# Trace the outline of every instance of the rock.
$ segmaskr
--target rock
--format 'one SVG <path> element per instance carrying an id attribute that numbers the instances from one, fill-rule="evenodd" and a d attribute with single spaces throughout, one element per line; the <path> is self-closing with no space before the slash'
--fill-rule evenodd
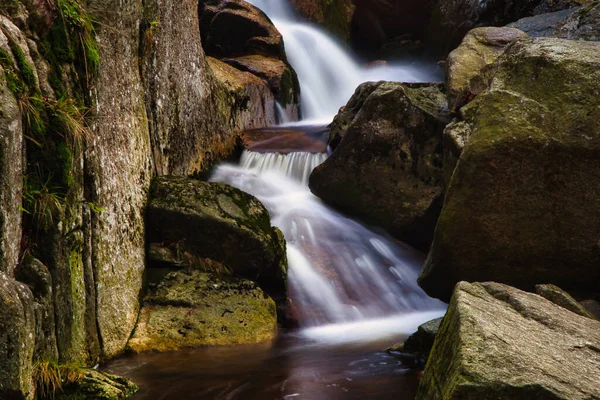
<path id="1" fill-rule="evenodd" d="M 369 97 L 383 82 L 365 82 L 357 87 L 353 95 L 345 106 L 341 107 L 338 113 L 334 118 L 330 126 L 330 133 L 329 135 L 328 144 L 332 150 L 335 150 L 346 133 L 351 124 L 358 113 L 363 106 L 365 102 Z"/>
<path id="2" fill-rule="evenodd" d="M 271 226 L 268 212 L 257 199 L 246 193 L 227 185 L 219 183 L 210 183 L 182 177 L 157 177 L 154 182 L 150 194 L 151 198 L 147 210 L 147 239 L 149 243 L 164 243 L 177 245 L 178 251 L 200 258 L 209 258 L 224 264 L 236 275 L 255 281 L 268 293 L 277 300 L 285 298 L 286 265 L 285 242 L 281 233 L 278 229 Z"/>
<path id="3" fill-rule="evenodd" d="M 299 117 L 299 98 L 300 88 L 298 79 L 295 72 L 287 60 L 281 35 L 267 16 L 259 9 L 244 0 L 202 0 L 200 4 L 200 30 L 202 37 L 202 43 L 207 55 L 218 58 L 230 64 L 241 71 L 249 72 L 264 80 L 268 85 L 282 108 L 292 117 Z M 247 129 L 270 126 L 274 124 L 258 126 L 256 123 L 254 126 L 244 126 L 243 129 Z M 266 105 L 274 112 L 275 106 Z"/>
<path id="4" fill-rule="evenodd" d="M 350 38 L 351 25 L 355 7 L 352 0 L 291 0 L 292 5 L 300 15 L 309 20 L 319 24 L 346 43 Z"/>
<path id="5" fill-rule="evenodd" d="M 536 293 L 550 301 L 568 310 L 585 317 L 596 319 L 596 317 L 566 292 L 554 285 L 550 284 L 539 284 L 535 286 Z"/>
<path id="6" fill-rule="evenodd" d="M 0 399 L 33 399 L 35 391 L 32 380 L 33 367 L 32 362 L 35 346 L 35 316 L 33 295 L 27 286 L 15 281 L 4 273 L 0 271 Z"/>
<path id="7" fill-rule="evenodd" d="M 202 44 L 207 54 L 214 57 L 233 57 L 251 55 L 260 55 L 266 57 L 285 60 L 285 55 L 282 37 L 268 17 L 258 8 L 243 0 L 201 0 L 200 5 L 200 30 L 202 37 Z"/>
<path id="8" fill-rule="evenodd" d="M 275 303 L 253 282 L 243 279 L 221 276 L 198 271 L 180 272 L 170 272 L 150 294 L 145 297 L 138 324 L 127 348 L 135 352 L 175 350 L 184 347 L 210 345 L 224 345 L 265 342 L 274 338 L 277 330 L 277 319 Z"/>
<path id="9" fill-rule="evenodd" d="M 46 266 L 38 260 L 30 256 L 24 258 L 15 271 L 15 279 L 27 285 L 32 293 L 34 300 L 35 324 L 35 344 L 34 359 L 39 360 L 59 360 L 59 355 L 56 334 L 55 313 L 52 275 Z"/>
<path id="10" fill-rule="evenodd" d="M 418 281 L 429 295 L 447 300 L 458 280 L 479 281 L 492 280 L 531 290 L 537 283 L 554 283 L 567 290 L 600 292 L 600 249 L 599 242 L 600 210 L 594 206 L 600 197 L 600 96 L 600 43 L 554 39 L 525 39 L 514 43 L 497 61 L 490 87 L 460 111 L 470 133 L 448 187 L 443 208 L 436 229 L 434 242 Z"/>
<path id="11" fill-rule="evenodd" d="M 441 84 L 420 84 L 414 85 L 386 82 L 376 86 L 371 84 L 357 91 L 332 127 L 332 132 L 342 138 L 332 156 L 312 172 L 310 179 L 310 189 L 327 203 L 347 213 L 384 228 L 393 235 L 421 249 L 428 248 L 440 209 L 444 190 L 443 173 L 442 130 L 449 120 L 445 97 L 441 90 Z M 338 132 L 350 119 L 351 114 L 357 107 L 358 111 L 343 134 Z"/>
<path id="12" fill-rule="evenodd" d="M 326 137 L 328 136 L 329 130 L 325 127 L 319 126 L 311 127 L 306 125 L 301 127 L 276 127 L 245 131 L 242 135 L 242 142 L 245 149 L 257 152 L 274 152 L 282 154 L 288 154 L 292 152 L 326 153 L 327 149 Z"/>
<path id="13" fill-rule="evenodd" d="M 236 125 L 238 133 L 244 130 L 269 126 L 276 124 L 275 107 L 275 100 L 273 94 L 265 82 L 251 73 L 241 71 L 223 62 L 208 56 L 208 63 L 221 86 L 219 89 L 225 93 L 217 103 L 221 108 L 223 114 L 230 117 L 224 120 L 234 120 L 238 121 Z"/>
<path id="14" fill-rule="evenodd" d="M 21 238 L 21 214 L 20 207 L 22 203 L 21 197 L 23 184 L 23 133 L 22 118 L 18 102 L 9 87 L 6 77 L 6 71 L 8 60 L 2 62 L 0 59 L 0 174 L 3 178 L 0 182 L 0 271 L 12 276 L 18 261 Z M 3 42 L 7 38 L 0 29 L 0 48 L 4 49 Z"/>
<path id="15" fill-rule="evenodd" d="M 550 13 L 546 13 L 528 17 L 522 18 L 515 22 L 508 24 L 507 26 L 521 30 L 531 37 L 549 37 L 553 35 L 558 25 L 567 19 L 572 14 L 586 7 L 576 7 Z"/>
<path id="16" fill-rule="evenodd" d="M 503 28 L 487 27 L 473 29 L 466 35 L 459 47 L 450 53 L 447 59 L 447 85 L 452 109 L 457 110 L 469 100 L 483 91 L 488 85 L 485 69 L 491 67 L 496 60 L 510 44 L 521 38 L 528 37 L 525 33 L 517 29 L 511 28 Z"/>
<path id="17" fill-rule="evenodd" d="M 129 398 L 138 391 L 138 387 L 132 382 L 125 378 L 113 375 L 92 369 L 85 369 L 81 371 L 82 376 L 77 382 L 64 386 L 64 391 L 56 394 L 55 398 L 58 400 L 85 400 L 93 398 L 99 400 L 124 400 Z"/>
<path id="18" fill-rule="evenodd" d="M 417 331 L 411 335 L 404 341 L 393 346 L 386 351 L 400 358 L 403 364 L 412 368 L 423 369 L 429 356 L 443 318 L 437 318 L 419 326 Z"/>
<path id="19" fill-rule="evenodd" d="M 267 58 L 259 55 L 252 55 L 235 58 L 224 58 L 223 61 L 231 65 L 241 71 L 246 71 L 251 73 L 264 80 L 268 85 L 275 97 L 278 103 L 284 108 L 289 108 L 293 119 L 298 119 L 298 108 L 293 106 L 299 104 L 299 93 L 300 95 L 299 82 L 297 76 L 293 69 L 285 62 L 281 60 L 271 58 Z"/>
<path id="20" fill-rule="evenodd" d="M 578 8 L 577 11 L 571 14 L 565 19 L 560 22 L 551 36 L 573 40 L 600 41 L 600 5 L 597 1 L 585 7 Z"/>
<path id="21" fill-rule="evenodd" d="M 539 296 L 497 283 L 470 283 L 462 282 L 457 285 L 446 315 L 442 323 L 418 390 L 417 399 L 429 400 L 444 399 L 493 399 L 498 400 L 529 399 L 594 399 L 600 392 L 600 322 L 577 315 Z"/>
<path id="22" fill-rule="evenodd" d="M 502 26 L 520 19 L 520 18 L 562 10 L 592 3 L 594 0 L 525 0 L 518 2 L 514 2 L 507 0 L 492 0 L 484 2 L 476 0 L 453 0 L 438 3 L 429 26 L 431 42 L 440 44 L 443 49 L 447 51 L 451 50 L 457 46 L 468 31 L 474 28 L 484 26 Z"/>
<path id="23" fill-rule="evenodd" d="M 240 130 L 245 128 L 246 117 L 241 110 L 233 112 L 219 105 L 234 102 L 241 108 L 237 98 L 240 94 L 221 89 L 205 56 L 199 31 L 198 0 L 185 0 L 177 2 L 161 2 L 145 4 L 143 23 L 140 30 L 141 75 L 143 79 L 146 109 L 148 115 L 152 154 L 157 175 L 189 175 L 206 171 L 219 160 L 232 154 L 236 146 L 236 140 Z M 262 87 L 257 97 L 256 81 L 251 81 L 244 95 L 251 96 L 246 106 L 252 109 L 255 126 L 266 126 L 272 122 L 272 99 Z"/>

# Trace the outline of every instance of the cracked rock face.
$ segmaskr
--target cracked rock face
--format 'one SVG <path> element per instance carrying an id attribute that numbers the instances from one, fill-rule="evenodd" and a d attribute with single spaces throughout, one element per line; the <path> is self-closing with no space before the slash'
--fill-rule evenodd
<path id="1" fill-rule="evenodd" d="M 472 283 L 460 282 L 455 289 L 446 317 L 442 323 L 420 385 L 417 399 L 486 399 L 507 400 L 512 399 L 597 399 L 600 392 L 600 322 L 573 313 L 535 294 L 529 293 L 498 283 Z"/>

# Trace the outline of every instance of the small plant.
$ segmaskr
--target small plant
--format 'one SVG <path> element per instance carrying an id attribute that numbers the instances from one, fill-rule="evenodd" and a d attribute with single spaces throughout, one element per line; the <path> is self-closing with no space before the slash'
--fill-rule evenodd
<path id="1" fill-rule="evenodd" d="M 87 111 L 85 107 L 78 104 L 74 99 L 67 97 L 63 97 L 56 100 L 47 100 L 45 101 L 50 114 L 58 123 L 62 131 L 68 133 L 67 140 L 71 141 L 72 148 L 77 148 L 81 149 L 83 144 L 91 140 L 92 135 L 85 123 L 85 115 Z"/>
<path id="2" fill-rule="evenodd" d="M 104 211 L 107 209 L 103 207 L 101 207 L 91 202 L 87 202 L 88 206 L 92 213 L 99 214 Z"/>
<path id="3" fill-rule="evenodd" d="M 30 179 L 26 175 L 24 179 L 23 202 L 22 211 L 30 215 L 38 228 L 46 228 L 52 225 L 56 217 L 63 210 L 64 198 L 62 194 L 63 189 L 51 185 L 52 176 L 47 177 L 45 180 L 37 179 Z"/>
<path id="4" fill-rule="evenodd" d="M 38 398 L 43 399 L 53 399 L 58 392 L 62 391 L 63 386 L 78 382 L 82 379 L 84 374 L 79 366 L 64 364 L 59 364 L 53 361 L 43 361 L 34 364 L 33 373 L 33 379 L 36 389 Z"/>

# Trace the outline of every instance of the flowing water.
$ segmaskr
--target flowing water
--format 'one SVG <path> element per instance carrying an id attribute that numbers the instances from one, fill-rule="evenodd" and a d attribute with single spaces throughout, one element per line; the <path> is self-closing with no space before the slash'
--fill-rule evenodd
<path id="1" fill-rule="evenodd" d="M 296 17 L 286 0 L 248 0 L 268 15 L 282 35 L 288 60 L 298 75 L 301 89 L 301 109 L 304 122 L 328 124 L 339 110 L 349 99 L 358 85 L 363 82 L 384 80 L 406 82 L 414 82 L 433 81 L 442 79 L 436 68 L 429 65 L 413 65 L 408 63 L 380 65 L 376 67 L 364 67 L 344 49 L 341 44 L 319 27 L 303 22 Z"/>
<path id="2" fill-rule="evenodd" d="M 283 333 L 272 344 L 215 348 L 192 349 L 169 353 L 140 355 L 111 361 L 103 369 L 131 378 L 142 387 L 133 399 L 246 399 L 250 400 L 295 399 L 321 400 L 336 399 L 414 399 L 419 377 L 394 358 L 381 350 L 412 333 L 422 323 L 444 314 L 445 305 L 426 296 L 415 282 L 424 258 L 422 254 L 332 210 L 309 192 L 307 181 L 312 170 L 327 159 L 327 154 L 298 150 L 288 151 L 289 142 L 285 142 L 286 151 L 244 151 L 238 165 L 220 164 L 210 180 L 228 183 L 254 195 L 269 209 L 273 224 L 281 229 L 286 239 L 289 269 L 288 288 L 292 311 L 301 328 Z M 289 61 L 298 73 L 301 86 L 303 120 L 292 129 L 305 129 L 306 136 L 326 138 L 321 127 L 314 128 L 315 120 L 326 125 L 349 98 L 358 84 L 367 80 L 432 81 L 432 73 L 405 66 L 387 66 L 374 69 L 363 68 L 337 43 L 318 28 L 298 21 L 284 0 L 251 0 L 269 15 L 283 35 Z M 280 120 L 288 122 L 290 118 L 282 114 Z M 263 135 L 271 135 L 271 130 L 264 130 Z"/>

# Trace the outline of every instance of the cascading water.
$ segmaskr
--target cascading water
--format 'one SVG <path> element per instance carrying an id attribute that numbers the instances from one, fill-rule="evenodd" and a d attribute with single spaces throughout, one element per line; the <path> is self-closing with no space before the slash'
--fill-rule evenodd
<path id="1" fill-rule="evenodd" d="M 298 75 L 301 91 L 301 107 L 304 120 L 328 124 L 339 110 L 349 99 L 358 85 L 363 82 L 384 80 L 408 82 L 436 80 L 435 74 L 423 67 L 419 68 L 409 65 L 382 65 L 371 68 L 364 68 L 334 39 L 318 27 L 299 21 L 285 0 L 249 0 L 249 2 L 258 7 L 268 15 L 283 36 L 288 60 Z"/>
<path id="2" fill-rule="evenodd" d="M 215 170 L 212 180 L 228 183 L 254 195 L 270 210 L 273 224 L 282 230 L 286 239 L 289 269 L 288 278 L 289 294 L 292 300 L 294 311 L 303 327 L 305 335 L 323 340 L 353 340 L 365 337 L 372 339 L 390 334 L 411 333 L 420 322 L 442 314 L 443 304 L 426 296 L 416 283 L 417 275 L 423 261 L 422 256 L 414 251 L 373 232 L 323 205 L 308 189 L 308 179 L 312 170 L 326 159 L 326 154 L 310 153 L 300 151 L 287 154 L 244 151 L 239 166 L 222 165 Z M 262 9 L 273 21 L 283 36 L 287 55 L 300 80 L 302 108 L 305 125 L 314 124 L 316 119 L 328 124 L 338 110 L 349 98 L 360 83 L 366 80 L 384 80 L 421 81 L 428 77 L 414 69 L 403 67 L 387 67 L 376 69 L 363 69 L 332 39 L 320 29 L 298 21 L 288 4 L 281 0 L 250 0 L 254 5 Z"/>
<path id="3" fill-rule="evenodd" d="M 228 183 L 254 195 L 269 209 L 273 224 L 281 229 L 286 239 L 289 269 L 288 278 L 289 292 L 299 320 L 304 327 L 313 327 L 303 333 L 321 339 L 352 340 L 361 338 L 361 332 L 372 339 L 380 335 L 407 333 L 426 318 L 438 316 L 443 308 L 442 304 L 427 297 L 416 283 L 418 271 L 423 261 L 422 256 L 409 248 L 401 246 L 330 209 L 308 190 L 307 181 L 311 170 L 326 159 L 325 154 L 293 153 L 286 155 L 275 153 L 261 153 L 245 151 L 239 166 L 220 165 L 211 180 Z M 352 333 L 351 337 L 344 337 L 341 332 Z"/>

